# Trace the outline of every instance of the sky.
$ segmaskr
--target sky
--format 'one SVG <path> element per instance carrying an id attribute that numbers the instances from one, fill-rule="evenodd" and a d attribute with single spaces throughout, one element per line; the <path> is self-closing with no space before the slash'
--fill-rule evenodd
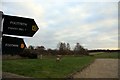
<path id="1" fill-rule="evenodd" d="M 23 37 L 25 42 L 27 46 L 31 45 L 36 46 L 45 46 L 48 50 L 48 48 L 55 49 L 57 48 L 57 44 L 60 42 L 70 43 L 71 49 L 74 49 L 74 47 L 77 42 L 81 44 L 83 46 L 88 49 L 118 49 L 118 0 L 90 0 L 92 1 L 86 0 L 2 0 L 0 8 L 0 11 L 3 11 L 4 14 L 9 15 L 18 16 L 22 17 L 33 18 L 38 26 L 40 28 L 39 29 L 35 34 L 33 37 Z"/>

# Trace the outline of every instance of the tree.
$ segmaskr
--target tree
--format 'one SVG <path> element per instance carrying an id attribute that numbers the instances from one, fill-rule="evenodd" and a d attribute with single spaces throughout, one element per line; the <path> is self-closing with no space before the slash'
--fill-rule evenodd
<path id="1" fill-rule="evenodd" d="M 67 54 L 71 54 L 70 48 L 70 44 L 68 43 L 67 42 L 66 50 Z"/>
<path id="2" fill-rule="evenodd" d="M 89 55 L 88 54 L 87 49 L 86 49 L 78 43 L 77 43 L 74 49 L 75 54 Z"/>
<path id="3" fill-rule="evenodd" d="M 47 49 L 48 54 L 53 55 L 57 55 L 58 54 L 58 50 L 55 49 L 53 50 L 49 48 L 48 51 Z"/>
<path id="4" fill-rule="evenodd" d="M 38 54 L 42 54 L 46 53 L 45 48 L 44 46 L 37 46 L 36 49 Z"/>
<path id="5" fill-rule="evenodd" d="M 67 48 L 66 46 L 67 50 L 70 50 L 70 45 L 71 44 L 67 43 Z"/>
<path id="6" fill-rule="evenodd" d="M 43 46 L 37 46 L 36 49 L 39 50 L 45 50 L 45 47 Z"/>
<path id="7" fill-rule="evenodd" d="M 58 44 L 58 49 L 61 51 L 66 50 L 66 44 L 61 42 L 61 43 Z"/>
<path id="8" fill-rule="evenodd" d="M 27 57 L 32 59 L 36 59 L 37 58 L 37 54 L 35 50 L 29 49 L 24 49 L 24 51 L 18 55 L 22 56 L 20 57 Z"/>
<path id="9" fill-rule="evenodd" d="M 77 43 L 74 49 L 74 51 L 80 51 L 81 47 L 79 43 Z"/>
<path id="10" fill-rule="evenodd" d="M 58 43 L 57 47 L 60 55 L 61 54 L 66 54 L 66 48 L 67 50 L 66 45 L 66 44 L 62 42 L 60 42 L 61 43 Z"/>
<path id="11" fill-rule="evenodd" d="M 60 41 L 57 45 L 57 48 L 55 49 L 59 50 L 60 49 L 60 45 L 61 43 Z"/>
<path id="12" fill-rule="evenodd" d="M 62 51 L 63 49 L 63 43 L 61 42 L 59 46 L 59 51 Z"/>

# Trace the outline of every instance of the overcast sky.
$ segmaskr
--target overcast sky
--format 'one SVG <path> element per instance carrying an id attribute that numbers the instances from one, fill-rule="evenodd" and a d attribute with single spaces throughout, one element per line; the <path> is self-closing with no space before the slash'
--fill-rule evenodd
<path id="1" fill-rule="evenodd" d="M 84 0 L 2 0 L 2 6 L 0 6 L 0 10 L 1 10 L 7 15 L 19 16 L 22 17 L 33 18 L 37 24 L 39 28 L 39 29 L 35 34 L 33 37 L 23 37 L 26 44 L 28 47 L 28 45 L 39 46 L 43 45 L 44 46 L 47 48 L 51 48 L 54 49 L 56 48 L 58 43 L 62 41 L 63 42 L 70 43 L 71 48 L 73 49 L 76 43 L 78 42 L 83 46 L 88 49 L 117 49 L 118 47 L 118 0 L 104 0 L 100 2 L 100 0 L 94 0 L 90 2 L 89 2 L 86 0 L 82 1 Z"/>

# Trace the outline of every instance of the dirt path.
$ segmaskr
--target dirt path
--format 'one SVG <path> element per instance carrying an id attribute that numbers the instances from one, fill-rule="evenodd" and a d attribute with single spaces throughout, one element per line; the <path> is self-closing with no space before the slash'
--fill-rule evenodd
<path id="1" fill-rule="evenodd" d="M 89 66 L 80 72 L 78 72 L 72 76 L 74 77 L 72 78 L 118 78 L 118 59 L 96 59 L 94 63 L 93 63 Z"/>

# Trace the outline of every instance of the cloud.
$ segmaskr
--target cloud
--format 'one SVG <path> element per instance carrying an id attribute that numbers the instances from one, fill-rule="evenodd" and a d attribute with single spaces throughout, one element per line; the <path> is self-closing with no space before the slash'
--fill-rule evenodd
<path id="1" fill-rule="evenodd" d="M 93 47 L 95 48 L 93 44 L 97 45 L 98 47 L 99 49 L 98 43 L 102 44 L 99 46 L 101 47 L 105 48 L 110 47 L 110 48 L 114 46 L 115 47 L 117 48 L 117 39 L 118 41 L 117 37 L 118 35 L 117 31 L 118 25 L 117 27 L 118 21 L 117 16 L 114 15 L 118 15 L 114 13 L 114 11 L 117 12 L 117 7 L 115 6 L 111 8 L 115 9 L 112 11 L 113 10 L 108 10 L 108 6 L 110 8 L 111 5 L 107 5 L 106 9 L 105 7 L 104 9 L 105 5 L 103 7 L 102 5 L 98 7 L 101 7 L 101 11 L 100 9 L 96 14 L 93 9 L 97 10 L 99 8 L 92 8 L 96 6 L 89 7 L 89 6 L 85 8 L 85 12 L 82 5 L 82 7 L 81 9 L 81 4 L 80 7 L 71 8 L 67 11 L 70 13 L 66 15 L 72 16 L 71 17 L 70 16 L 71 21 L 67 22 L 66 20 L 70 19 L 69 18 L 69 16 L 68 18 L 64 17 L 60 17 L 60 19 L 63 18 L 61 23 L 66 21 L 67 25 L 61 27 L 64 27 L 64 29 L 62 29 L 56 32 L 55 35 L 57 36 L 56 39 L 61 41 L 65 40 L 63 41 L 68 41 L 72 40 L 74 43 L 78 41 L 79 42 L 81 42 L 81 44 L 86 45 L 90 43 L 91 46 L 88 46 L 89 48 Z M 89 16 L 80 17 L 78 16 L 86 13 L 86 16 L 90 10 Z M 92 21 L 93 19 L 92 23 L 91 21 L 89 22 L 88 22 L 89 17 Z M 98 17 L 102 17 L 101 16 L 105 18 L 100 18 Z M 111 39 L 113 38 L 115 37 L 115 39 Z M 73 17 L 72 20 L 71 18 L 72 17 Z M 112 46 L 109 45 L 114 45 Z M 82 9 L 82 11 L 80 10 Z M 108 14 L 109 12 L 109 16 Z M 94 17 L 95 15 L 95 19 Z M 88 9 L 88 12 L 87 11 Z M 77 15 L 78 14 L 80 15 Z M 100 19 L 97 19 L 98 18 Z M 83 22 L 80 22 L 81 21 Z M 71 40 L 68 40 L 69 39 Z"/>
<path id="2" fill-rule="evenodd" d="M 15 15 L 19 16 L 28 17 L 34 18 L 40 29 L 39 30 L 32 38 L 25 38 L 25 41 L 27 45 L 35 45 L 33 46 L 43 45 L 47 48 L 56 48 L 58 42 L 62 41 L 71 43 L 70 44 L 73 49 L 75 45 L 77 41 L 78 42 L 84 46 L 89 49 L 100 48 L 117 48 L 118 40 L 117 38 L 118 34 L 118 23 L 117 6 L 118 8 L 117 3 L 107 2 L 100 2 L 102 3 L 95 2 L 89 3 L 91 2 L 81 2 L 77 0 L 72 1 L 74 0 L 65 1 L 61 0 L 57 1 L 53 0 L 29 0 L 31 1 L 27 1 L 27 3 L 21 2 L 3 2 L 3 11 L 7 14 Z"/>
<path id="3" fill-rule="evenodd" d="M 29 2 L 21 2 L 23 1 L 19 2 L 3 2 L 3 10 L 4 14 L 18 16 L 30 18 L 36 19 L 35 20 L 38 25 L 38 27 L 42 27 L 41 26 L 43 27 L 47 25 L 47 24 L 43 19 L 44 14 L 44 10 L 41 5 L 36 5 L 36 3 L 35 3 L 31 0 L 27 1 Z M 9 10 L 9 14 L 8 12 Z"/>
<path id="4" fill-rule="evenodd" d="M 60 3 L 65 2 L 118 2 L 120 0 L 89 0 L 91 1 L 85 0 L 56 0 L 58 1 L 54 0 L 32 0 L 33 1 L 38 1 L 39 3 L 39 1 L 53 3 L 58 2 L 58 3 L 62 2 Z M 16 0 L 4 0 L 4 2 L 27 2 L 32 1 L 30 0 L 18 0 L 20 1 Z"/>

